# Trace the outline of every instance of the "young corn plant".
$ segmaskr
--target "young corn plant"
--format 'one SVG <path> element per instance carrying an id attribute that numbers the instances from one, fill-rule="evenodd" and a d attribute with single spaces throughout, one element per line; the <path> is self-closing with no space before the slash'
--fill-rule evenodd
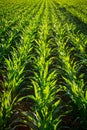
<path id="1" fill-rule="evenodd" d="M 56 97 L 56 93 L 60 90 L 57 90 L 56 85 L 56 72 L 54 70 L 52 71 L 49 70 L 49 67 L 52 63 L 52 59 L 47 57 L 51 56 L 50 55 L 51 51 L 48 47 L 48 45 L 45 45 L 45 43 L 41 38 L 39 42 L 38 41 L 38 46 L 37 50 L 36 50 L 39 56 L 35 66 L 36 71 L 35 73 L 35 77 L 32 81 L 35 93 L 35 95 L 34 96 L 30 96 L 34 99 L 35 103 L 35 109 L 34 107 L 35 111 L 37 120 L 37 123 L 36 121 L 39 130 L 45 130 L 49 129 L 52 130 L 52 129 L 56 130 L 57 128 L 57 126 L 60 122 L 60 117 L 55 119 L 55 109 L 57 112 L 57 106 L 58 108 L 60 104 L 60 100 Z M 56 100 L 58 101 L 55 101 Z"/>
<path id="2" fill-rule="evenodd" d="M 85 86 L 84 89 L 86 89 L 87 81 L 86 83 L 87 73 L 87 68 L 86 70 L 87 66 L 87 63 L 86 65 L 87 61 L 87 51 L 86 53 L 87 45 L 87 39 L 85 35 L 81 33 L 80 35 L 80 32 L 79 32 L 75 34 L 71 34 L 71 32 L 68 36 L 68 41 L 67 39 L 68 42 L 66 43 L 68 43 L 66 47 L 68 48 L 66 49 L 71 49 L 70 55 L 71 59 L 72 61 L 73 59 L 73 63 L 76 62 L 76 66 L 78 66 L 75 68 L 78 68 L 77 75 L 78 79 L 80 76 L 81 75 L 83 75 L 83 78 Z"/>
<path id="3" fill-rule="evenodd" d="M 86 128 L 86 123 L 87 125 L 86 119 L 87 121 L 87 114 L 86 116 L 87 110 L 87 92 L 85 84 L 83 79 L 83 75 L 80 75 L 79 79 L 77 76 L 78 69 L 75 63 L 74 64 L 72 67 L 69 62 L 70 62 L 69 59 L 70 61 L 69 57 L 67 57 L 67 61 L 66 61 L 64 69 L 66 71 L 63 71 L 67 74 L 64 76 L 63 77 L 63 78 L 65 81 L 66 82 L 63 88 L 64 88 L 64 89 L 70 97 L 76 106 L 77 108 L 78 113 L 79 111 L 79 116 L 78 114 L 80 121 L 81 125 L 85 128 Z"/>
<path id="4" fill-rule="evenodd" d="M 71 24 L 72 25 L 67 24 L 63 25 L 65 27 L 63 28 L 61 24 L 57 24 L 58 18 L 57 19 L 56 15 L 52 15 L 52 22 L 54 26 L 53 26 L 55 30 L 56 34 L 56 38 L 55 39 L 56 43 L 56 47 L 55 50 L 59 51 L 55 53 L 58 55 L 57 60 L 59 61 L 55 63 L 59 64 L 57 66 L 57 71 L 58 75 L 61 75 L 63 80 L 59 81 L 58 82 L 60 86 L 60 88 L 63 88 L 74 103 L 74 104 L 77 108 L 77 113 L 79 112 L 80 124 L 81 122 L 80 126 L 82 125 L 83 128 L 86 128 L 86 123 L 87 115 L 86 117 L 87 104 L 86 100 L 87 92 L 86 88 L 85 84 L 86 85 L 83 79 L 83 74 L 81 71 L 79 76 L 77 76 L 80 68 L 83 66 L 83 62 L 80 61 L 86 61 L 86 54 L 85 50 L 86 46 L 86 42 L 82 34 L 79 37 L 79 35 L 74 34 L 75 27 Z M 70 35 L 70 40 L 73 36 L 73 43 L 70 47 L 70 43 L 68 47 L 67 44 L 67 42 L 69 38 Z M 83 39 L 82 41 L 85 41 L 85 44 L 82 44 L 80 40 Z M 73 52 L 74 49 L 76 53 L 74 55 Z M 73 60 L 77 57 L 80 57 L 76 60 Z M 77 116 L 75 121 L 79 119 L 78 118 Z M 79 56 L 77 52 L 81 53 L 79 54 Z M 54 13 L 53 7 L 52 10 Z M 81 36 L 82 35 L 82 38 Z"/>
<path id="5" fill-rule="evenodd" d="M 29 55 L 32 49 L 30 39 L 28 37 L 27 32 L 23 40 L 20 44 L 18 48 L 17 46 L 17 51 L 14 47 L 13 50 L 11 53 L 11 57 L 9 59 L 5 59 L 5 61 L 7 72 L 6 78 L 5 78 L 3 83 L 4 89 L 2 95 L 1 93 L 0 104 L 0 126 L 1 130 L 6 129 L 12 129 L 8 127 L 7 128 L 9 120 L 14 111 L 14 109 L 13 111 L 15 105 L 18 105 L 16 104 L 24 98 L 25 97 L 19 97 L 18 94 L 20 85 L 23 81 L 23 74 L 25 66 L 31 59 L 32 55 Z"/>
<path id="6" fill-rule="evenodd" d="M 37 57 L 33 58 L 35 59 L 35 66 L 34 64 L 35 70 L 34 75 L 35 75 L 32 79 L 32 86 L 34 90 L 34 96 L 33 94 L 29 96 L 30 98 L 34 100 L 34 105 L 32 109 L 32 112 L 21 112 L 26 116 L 27 120 L 27 123 L 26 121 L 24 122 L 30 125 L 32 129 L 37 130 L 49 130 L 47 129 L 53 130 L 57 130 L 57 128 L 59 124 L 61 121 L 61 116 L 59 115 L 57 115 L 60 110 L 60 100 L 57 94 L 59 91 L 60 90 L 56 88 L 56 72 L 54 69 L 50 69 L 50 67 L 52 64 L 53 57 L 51 57 L 51 48 L 49 48 L 49 45 L 47 41 L 47 37 L 49 32 L 48 19 L 48 4 L 46 0 L 45 16 L 43 18 L 42 24 L 40 27 L 40 31 L 38 32 L 39 36 L 39 38 L 36 42 L 36 47 Z"/>
<path id="7" fill-rule="evenodd" d="M 22 39 L 20 44 L 19 47 L 13 48 L 13 50 L 11 54 L 11 57 L 9 59 L 5 59 L 7 70 L 7 78 L 4 83 L 4 96 L 2 93 L 1 102 L 1 115 L 0 119 L 2 120 L 1 126 L 2 130 L 4 128 L 5 130 L 9 119 L 15 110 L 14 107 L 15 106 L 22 100 L 28 97 L 29 95 L 27 97 L 27 95 L 20 97 L 20 90 L 22 90 L 21 86 L 22 86 L 21 84 L 23 83 L 24 79 L 23 75 L 24 71 L 28 71 L 26 70 L 25 69 L 27 63 L 28 65 L 30 61 L 31 63 L 31 58 L 34 56 L 30 53 L 32 49 L 32 44 L 30 43 L 33 43 L 35 36 L 34 31 L 37 29 L 38 25 L 38 21 L 39 23 L 38 19 L 40 19 L 40 16 L 42 13 L 44 5 L 44 2 L 41 7 L 41 9 L 40 11 L 37 15 L 36 19 L 32 24 L 32 20 L 30 23 L 30 26 L 25 29 L 28 31 L 23 30 L 24 32 L 23 31 L 23 36 L 21 36 Z M 15 129 L 18 125 L 15 124 L 18 123 L 24 123 L 21 118 L 19 122 L 19 118 L 15 120 L 11 121 L 11 125 L 6 129 L 11 129 L 11 127 L 10 126 L 14 124 L 16 125 L 16 126 L 12 128 Z M 23 86 L 23 90 L 27 90 L 27 89 L 26 85 L 24 88 Z M 5 115 L 3 115 L 3 113 L 4 111 Z M 30 87 L 29 88 L 30 90 Z"/>
<path id="8" fill-rule="evenodd" d="M 74 48 L 72 48 L 67 51 L 66 46 L 66 42 L 62 41 L 64 40 L 59 40 L 61 41 L 58 41 L 59 48 L 58 50 L 59 54 L 59 58 L 60 58 L 62 62 L 62 66 L 60 68 L 62 75 L 62 76 L 65 81 L 64 85 L 61 85 L 59 86 L 61 87 L 63 86 L 63 88 L 69 96 L 77 108 L 78 113 L 79 111 L 79 116 L 78 114 L 80 121 L 81 124 L 79 125 L 82 125 L 82 128 L 86 128 L 87 126 L 86 127 L 87 121 L 86 123 L 87 118 L 87 114 L 86 116 L 87 110 L 87 92 L 83 78 L 83 74 L 79 74 L 81 75 L 78 77 L 77 76 L 79 69 L 80 68 L 76 66 L 80 66 L 78 64 L 78 62 L 73 62 L 73 60 L 71 60 L 70 55 L 70 54 L 73 49 Z"/>

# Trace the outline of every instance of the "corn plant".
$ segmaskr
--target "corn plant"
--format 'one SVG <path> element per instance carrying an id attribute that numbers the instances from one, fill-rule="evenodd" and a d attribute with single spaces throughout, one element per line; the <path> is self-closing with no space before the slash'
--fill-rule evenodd
<path id="1" fill-rule="evenodd" d="M 55 37 L 56 45 L 54 50 L 55 52 L 53 53 L 56 53 L 58 62 L 56 62 L 58 66 L 57 65 L 57 70 L 58 76 L 61 76 L 62 78 L 63 79 L 57 82 L 62 85 L 60 85 L 60 88 L 63 88 L 63 92 L 65 90 L 68 95 L 77 107 L 77 111 L 79 111 L 79 115 L 78 115 L 80 119 L 81 123 L 80 125 L 83 125 L 85 129 L 86 125 L 86 117 L 87 119 L 86 112 L 86 105 L 87 107 L 86 98 L 86 88 L 84 92 L 85 84 L 83 79 L 83 75 L 81 72 L 79 77 L 78 75 L 77 77 L 80 67 L 82 66 L 81 61 L 84 61 L 84 58 L 85 58 L 84 53 L 86 56 L 85 48 L 85 44 L 81 44 L 80 42 L 82 41 L 79 41 L 83 38 L 84 41 L 86 42 L 84 38 L 85 37 L 81 37 L 82 33 L 81 35 L 75 34 L 74 33 L 75 27 L 71 24 L 72 25 L 67 24 L 63 25 L 60 23 L 61 24 L 57 24 L 57 21 L 61 19 L 59 19 L 54 14 L 52 17 L 52 21 L 56 34 L 56 39 Z M 67 48 L 67 42 L 69 38 L 70 35 L 70 41 L 72 36 L 74 40 L 74 43 L 73 41 L 72 45 L 71 47 L 69 43 Z M 74 50 L 75 50 L 76 48 L 77 55 L 76 52 L 74 56 L 73 51 Z M 75 56 L 80 58 L 76 59 L 78 60 L 74 60 L 75 58 Z M 55 51 L 57 50 L 58 52 Z M 78 54 L 79 51 L 79 56 Z M 52 11 L 54 11 L 53 9 Z M 78 118 L 77 116 L 76 118 Z"/>
<path id="2" fill-rule="evenodd" d="M 75 62 L 73 64 L 73 60 L 70 59 L 70 52 L 74 49 L 72 48 L 67 51 L 66 48 L 66 42 L 65 42 L 62 40 L 58 40 L 58 47 L 59 57 L 62 61 L 62 66 L 58 68 L 61 70 L 62 76 L 65 81 L 66 82 L 62 84 L 64 84 L 63 87 L 63 88 L 67 93 L 77 107 L 77 111 L 79 111 L 79 117 L 81 122 L 80 122 L 84 127 L 85 129 L 86 125 L 86 121 L 87 117 L 86 114 L 87 110 L 86 112 L 87 108 L 87 95 L 86 92 L 87 94 L 86 90 L 87 92 L 86 88 L 84 91 L 85 86 L 84 79 L 83 81 L 83 77 L 82 73 L 78 78 L 77 76 L 79 67 L 78 66 L 77 68 L 78 64 L 79 63 Z M 62 87 L 62 85 L 59 86 Z"/>
<path id="3" fill-rule="evenodd" d="M 43 10 L 42 10 L 44 3 L 43 3 L 41 7 L 41 11 L 39 12 L 39 16 L 37 13 L 37 17 L 36 21 L 33 23 L 33 27 L 32 24 L 32 22 L 29 27 L 25 28 L 27 29 L 27 31 L 23 30 L 24 31 L 23 34 L 21 42 L 19 46 L 20 47 L 13 48 L 13 50 L 11 54 L 11 58 L 7 59 L 5 59 L 6 64 L 7 68 L 7 79 L 5 80 L 4 87 L 4 91 L 5 97 L 2 93 L 1 102 L 2 100 L 1 106 L 2 110 L 1 111 L 1 119 L 2 121 L 1 126 L 2 130 L 3 128 L 6 129 L 6 125 L 8 121 L 8 120 L 11 116 L 11 113 L 12 115 L 14 111 L 13 108 L 14 106 L 18 104 L 17 103 L 27 97 L 28 97 L 27 95 L 22 97 L 20 97 L 20 87 L 23 86 L 20 84 L 22 84 L 24 79 L 23 74 L 25 70 L 24 70 L 26 66 L 27 63 L 30 64 L 28 63 L 32 61 L 30 61 L 33 56 L 32 54 L 30 55 L 29 55 L 32 49 L 31 43 L 33 43 L 35 36 L 34 31 L 37 29 L 38 23 L 37 19 L 39 19 L 40 16 Z M 18 122 L 19 121 L 18 119 L 16 120 L 14 119 L 12 123 L 11 121 L 11 125 Z M 3 119 L 3 110 L 5 114 L 4 121 Z M 24 89 L 28 90 L 27 89 L 27 87 L 23 88 Z M 16 127 L 12 128 L 15 129 L 15 128 Z M 6 102 L 5 99 L 5 98 L 6 98 Z M 2 125 L 4 124 L 5 126 Z M 22 91 L 22 87 L 21 89 Z M 9 112 L 8 110 L 9 108 Z M 8 129 L 10 129 L 9 127 Z M 7 99 L 6 97 L 7 96 Z M 22 121 L 21 122 L 22 124 Z"/>
<path id="4" fill-rule="evenodd" d="M 17 51 L 14 47 L 13 50 L 11 54 L 12 54 L 12 57 L 8 59 L 5 59 L 6 66 L 7 70 L 7 75 L 5 80 L 3 84 L 4 86 L 4 91 L 2 95 L 1 96 L 1 108 L 0 115 L 1 125 L 0 123 L 1 129 L 6 129 L 7 122 L 13 112 L 13 107 L 17 102 L 18 96 L 18 92 L 17 92 L 20 86 L 20 85 L 23 81 L 23 74 L 22 76 L 26 63 L 29 62 L 32 56 L 33 55 L 29 56 L 29 54 L 31 50 L 32 49 L 31 44 L 28 38 L 28 35 L 26 34 L 23 41 L 17 49 Z M 19 98 L 20 101 L 23 97 L 20 97 L 22 98 Z"/>
<path id="5" fill-rule="evenodd" d="M 47 0 L 45 4 L 46 7 L 45 12 L 45 16 L 43 17 L 42 26 L 40 26 L 39 37 L 39 38 L 36 42 L 36 51 L 38 56 L 34 58 L 35 60 L 35 66 L 34 64 L 35 70 L 34 75 L 35 75 L 32 80 L 32 86 L 34 90 L 34 95 L 28 96 L 35 101 L 34 105 L 32 109 L 33 113 L 29 112 L 23 112 L 23 113 L 27 118 L 27 123 L 26 121 L 27 125 L 29 121 L 29 125 L 34 129 L 45 130 L 51 129 L 49 130 L 56 130 L 61 120 L 61 116 L 60 115 L 56 116 L 56 115 L 60 110 L 60 100 L 56 94 L 57 93 L 59 92 L 59 89 L 56 88 L 56 71 L 52 69 L 51 71 L 49 68 L 51 66 L 53 57 L 50 57 L 51 51 L 51 50 L 47 41 L 47 37 L 49 32 L 49 27 L 47 22 L 48 20 L 48 5 Z"/>

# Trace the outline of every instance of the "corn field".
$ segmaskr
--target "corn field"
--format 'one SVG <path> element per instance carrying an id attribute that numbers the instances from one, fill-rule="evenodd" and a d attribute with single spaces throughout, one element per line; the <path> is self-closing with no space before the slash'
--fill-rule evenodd
<path id="1" fill-rule="evenodd" d="M 81 0 L 76 1 L 66 0 L 4 0 L 0 0 L 0 130 L 87 130 L 87 1 L 85 0 L 81 1 Z"/>

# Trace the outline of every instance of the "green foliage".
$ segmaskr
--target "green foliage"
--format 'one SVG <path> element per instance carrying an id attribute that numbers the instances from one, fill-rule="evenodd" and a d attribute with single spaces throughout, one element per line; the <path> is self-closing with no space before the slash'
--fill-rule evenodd
<path id="1" fill-rule="evenodd" d="M 19 126 L 28 126 L 35 130 L 56 130 L 69 128 L 79 130 L 77 129 L 85 130 L 87 127 L 87 89 L 87 35 L 86 37 L 87 31 L 86 4 L 87 4 L 86 0 L 81 1 L 61 0 L 63 1 L 57 0 L 24 0 L 12 0 L 2 1 L 0 0 L 0 63 L 0 130 L 15 130 Z M 65 117 L 71 119 L 71 122 L 67 123 L 63 118 Z M 72 117 L 68 117 L 70 112 Z"/>

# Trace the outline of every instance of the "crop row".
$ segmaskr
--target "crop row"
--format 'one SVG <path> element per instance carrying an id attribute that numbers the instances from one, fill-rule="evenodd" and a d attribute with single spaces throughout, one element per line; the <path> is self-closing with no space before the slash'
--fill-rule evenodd
<path id="1" fill-rule="evenodd" d="M 1 9 L 0 15 L 1 19 L 0 30 L 0 126 L 1 130 L 15 130 L 21 126 L 24 128 L 26 127 L 35 130 L 55 130 L 59 129 L 63 130 L 67 129 L 74 130 L 72 129 L 80 130 L 78 129 L 85 130 L 87 127 L 87 90 L 86 88 L 87 84 L 86 80 L 87 76 L 87 42 L 86 31 L 78 25 L 78 21 L 74 15 L 70 13 L 69 8 L 61 7 L 60 3 L 56 0 L 45 0 L 29 1 L 31 0 L 21 1 L 17 0 L 16 2 L 14 1 L 5 2 L 5 4 L 1 2 Z M 85 23 L 81 22 L 81 26 L 85 25 Z M 6 3 L 8 5 L 6 8 Z"/>

